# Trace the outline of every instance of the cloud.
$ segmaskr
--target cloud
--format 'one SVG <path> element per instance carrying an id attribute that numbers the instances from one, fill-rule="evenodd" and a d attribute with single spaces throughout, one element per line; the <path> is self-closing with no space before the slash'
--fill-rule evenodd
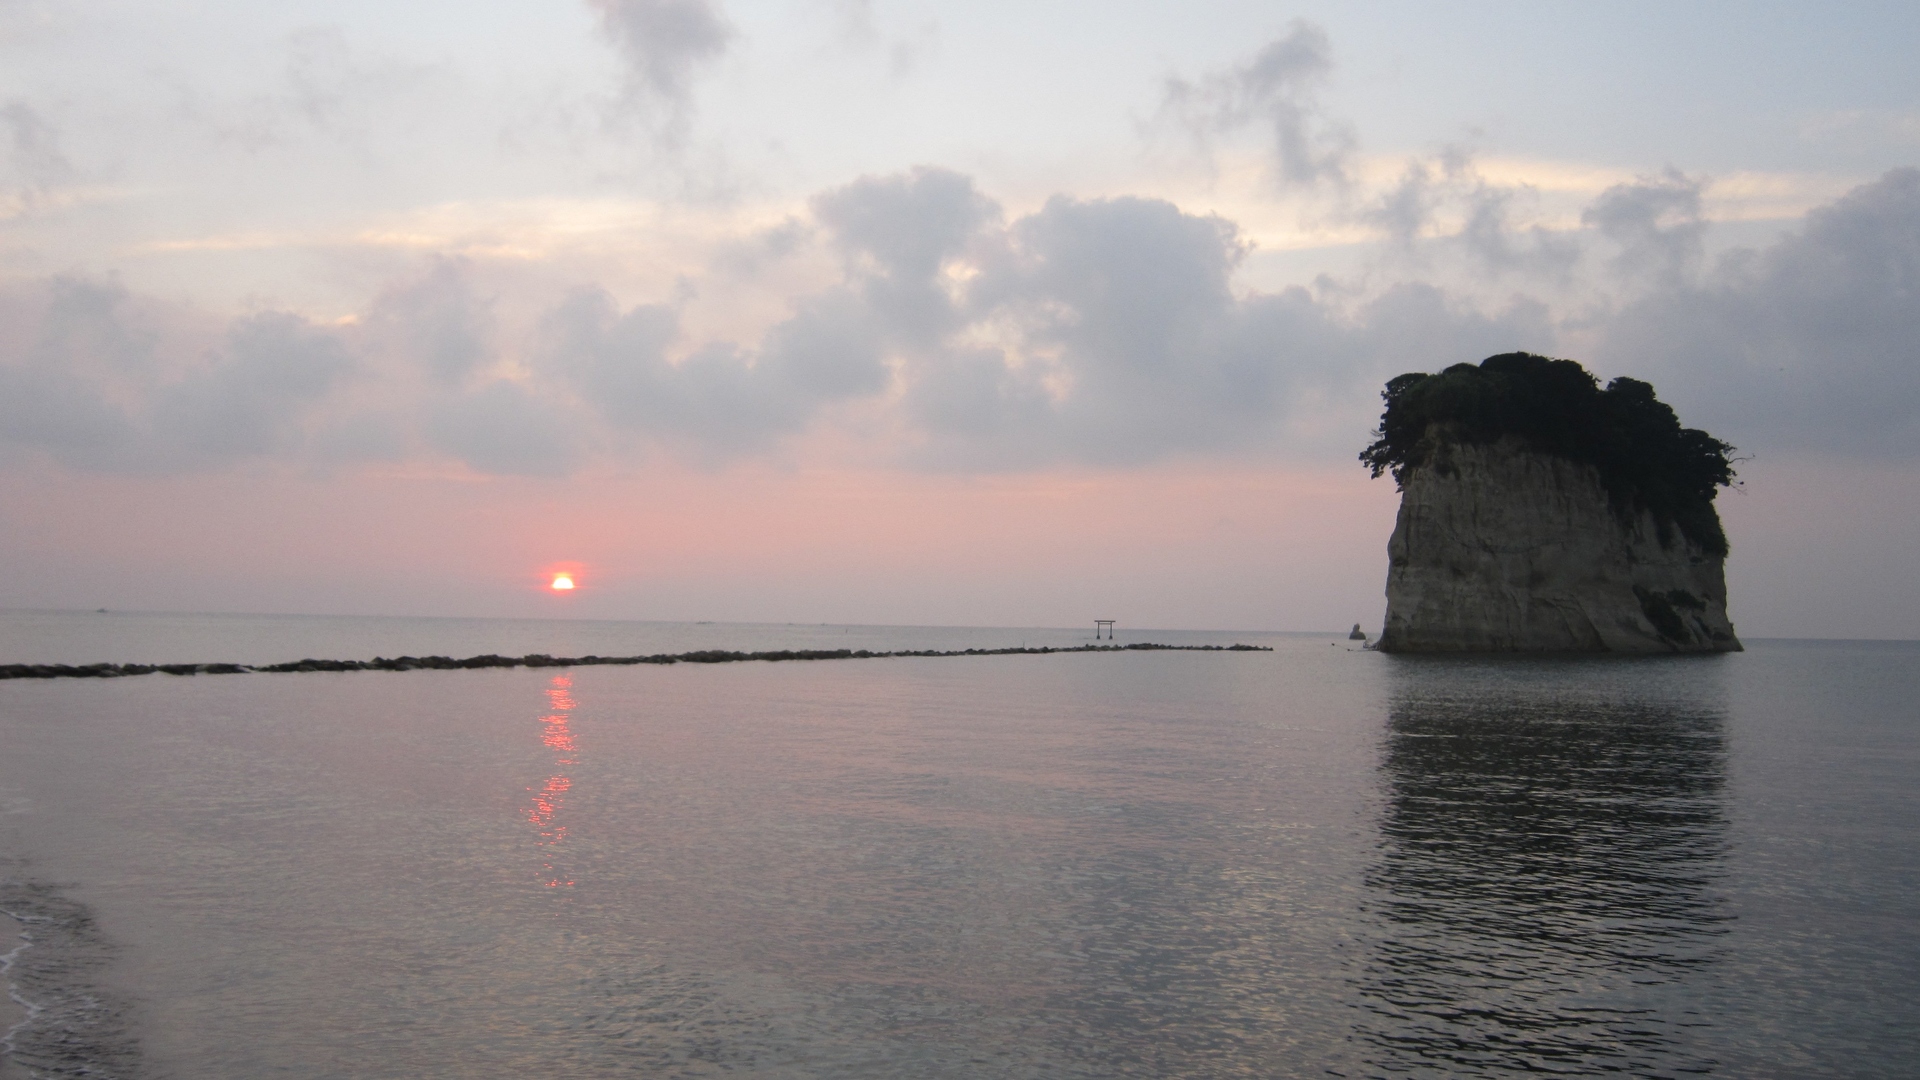
<path id="1" fill-rule="evenodd" d="M 1393 243 L 1404 250 L 1410 250 L 1431 225 L 1442 194 L 1437 188 L 1434 170 L 1426 163 L 1416 159 L 1409 161 L 1399 181 L 1360 213 L 1361 220 L 1384 229 Z"/>
<path id="2" fill-rule="evenodd" d="M 349 152 L 358 168 L 392 155 L 406 161 L 420 157 L 423 143 L 445 126 L 444 118 L 423 132 L 421 109 L 434 107 L 436 94 L 458 93 L 458 81 L 447 62 L 423 64 L 356 47 L 345 31 L 335 26 L 310 26 L 292 30 L 270 47 L 281 61 L 277 77 L 258 91 L 240 95 L 215 90 L 181 74 L 166 77 L 176 117 L 207 134 L 219 150 L 237 149 L 252 157 L 309 153 L 324 147 Z M 311 158 L 302 167 L 314 168 Z"/>
<path id="3" fill-rule="evenodd" d="M 492 299 L 479 294 L 472 280 L 471 265 L 466 259 L 435 258 L 425 275 L 384 289 L 374 300 L 366 320 L 369 336 L 383 344 L 387 356 L 422 366 L 431 377 L 443 383 L 456 385 L 494 361 L 496 326 Z"/>
<path id="4" fill-rule="evenodd" d="M 224 320 L 166 307 L 108 282 L 66 278 L 0 289 L 0 442 L 84 469 L 130 472 L 215 470 L 254 460 L 336 466 L 355 460 L 456 460 L 481 473 L 545 475 L 662 452 L 712 465 L 851 441 L 866 460 L 926 469 L 1005 471 L 1073 464 L 1121 468 L 1182 457 L 1341 458 L 1364 441 L 1385 378 L 1517 349 L 1554 353 L 1576 339 L 1598 369 L 1650 379 L 1693 422 L 1750 449 L 1911 458 L 1920 448 L 1920 171 L 1897 170 L 1808 215 L 1799 232 L 1693 269 L 1698 182 L 1667 176 L 1608 188 L 1589 215 L 1608 242 L 1635 258 L 1623 302 L 1571 287 L 1556 303 L 1523 293 L 1503 298 L 1411 273 L 1264 292 L 1238 284 L 1250 247 L 1234 223 L 1153 198 L 1053 198 L 1034 212 L 1010 217 L 966 175 L 927 167 L 843 184 L 810 200 L 811 221 L 780 226 L 777 248 L 836 275 L 789 296 L 784 318 L 739 338 L 691 333 L 681 314 L 691 290 L 659 303 L 623 303 L 597 284 L 577 288 L 505 326 L 487 266 L 437 259 L 373 296 L 361 317 L 327 325 L 281 310 Z M 1422 230 L 1465 208 L 1464 224 L 1438 239 L 1524 269 L 1548 258 L 1499 215 L 1525 191 L 1484 183 L 1464 160 L 1426 164 Z"/>
<path id="5" fill-rule="evenodd" d="M 781 434 L 795 429 L 798 403 L 786 402 L 734 346 L 714 342 L 675 363 L 669 352 L 680 336 L 678 311 L 666 304 L 638 305 L 623 312 L 604 289 L 579 288 L 541 319 L 538 370 L 570 387 L 589 408 L 617 430 L 697 447 L 712 456 L 721 457 L 765 449 Z"/>
<path id="6" fill-rule="evenodd" d="M 1013 258 L 982 273 L 972 287 L 980 318 L 1011 321 L 1020 329 L 1008 353 L 1021 361 L 1005 374 L 1017 390 L 1006 400 L 1027 422 L 1017 461 L 1023 466 L 1067 459 L 1098 464 L 1133 464 L 1181 454 L 1272 450 L 1300 429 L 1317 426 L 1311 408 L 1371 402 L 1376 381 L 1424 357 L 1461 358 L 1519 335 L 1540 340 L 1539 318 L 1487 317 L 1447 302 L 1438 288 L 1415 285 L 1397 287 L 1353 312 L 1298 287 L 1275 293 L 1237 293 L 1231 280 L 1246 251 L 1231 223 L 1187 214 L 1159 200 L 1121 199 L 1084 202 L 1056 197 L 1038 214 L 1013 224 Z M 1034 405 L 1044 387 L 1044 408 Z"/>
<path id="7" fill-rule="evenodd" d="M 307 422 L 319 404 L 356 365 L 350 350 L 336 333 L 287 312 L 265 312 L 233 320 L 216 344 L 194 359 L 166 355 L 160 319 L 117 285 L 57 278 L 45 287 L 36 327 L 0 367 L 0 440 L 43 451 L 77 467 L 129 472 L 171 471 L 221 466 L 250 458 L 291 453 L 304 443 Z"/>
<path id="8" fill-rule="evenodd" d="M 15 99 L 0 105 L 0 121 L 6 131 L 4 163 L 13 180 L 15 212 L 31 211 L 57 189 L 72 182 L 77 177 L 77 170 L 60 149 L 59 132 L 45 117 L 23 100 Z M 0 217 L 12 216 L 1 212 Z"/>
<path id="9" fill-rule="evenodd" d="M 296 449 L 304 440 L 303 418 L 354 367 L 354 358 L 337 334 L 288 312 L 268 312 L 237 319 L 203 368 L 164 385 L 153 401 L 147 436 L 154 451 L 189 464 L 219 464 Z"/>
<path id="10" fill-rule="evenodd" d="M 1185 214 L 1168 202 L 1136 198 L 1084 201 L 1055 197 L 1038 213 L 1013 223 L 1005 256 L 988 266 L 971 288 L 976 316 L 999 317 L 1019 329 L 1010 342 L 1027 376 L 1052 385 L 1054 437 L 1096 457 L 1126 457 L 1220 439 L 1269 417 L 1277 366 L 1256 345 L 1259 300 L 1244 308 L 1231 292 L 1228 279 L 1246 252 L 1233 227 L 1222 219 Z M 1197 411 L 1215 412 L 1211 424 L 1191 423 Z"/>
<path id="11" fill-rule="evenodd" d="M 1465 214 L 1457 239 L 1479 268 L 1496 277 L 1510 272 L 1564 284 L 1581 258 L 1582 250 L 1577 240 L 1536 223 L 1520 228 L 1513 222 L 1515 205 L 1537 193 L 1526 185 L 1498 185 L 1476 177 L 1464 200 Z"/>
<path id="12" fill-rule="evenodd" d="M 1736 249 L 1699 281 L 1658 289 L 1612 314 L 1602 328 L 1598 358 L 1619 371 L 1658 371 L 1663 395 L 1683 402 L 1690 420 L 1755 453 L 1800 450 L 1908 460 L 1920 455 L 1920 171 L 1899 168 L 1810 213 L 1801 229 L 1765 249 Z M 1684 229 L 1690 220 L 1684 184 L 1669 195 Z M 1671 241 L 1657 232 L 1649 243 L 1657 254 Z"/>
<path id="13" fill-rule="evenodd" d="M 473 391 L 431 403 L 424 425 L 432 445 L 456 457 L 475 471 L 498 475 L 552 476 L 566 474 L 579 459 L 584 441 L 578 423 L 564 406 L 513 381 L 497 380 Z"/>
<path id="14" fill-rule="evenodd" d="M 542 319 L 539 370 L 571 387 L 586 405 L 617 430 L 688 450 L 700 459 L 716 462 L 771 449 L 781 438 L 803 430 L 823 406 L 876 393 L 886 388 L 889 375 L 865 306 L 843 290 L 803 299 L 792 316 L 771 329 L 757 351 L 746 351 L 729 342 L 710 342 L 675 360 L 670 352 L 680 337 L 678 313 L 668 305 L 638 305 L 623 312 L 603 289 L 579 289 Z"/>
<path id="15" fill-rule="evenodd" d="M 839 248 L 864 262 L 862 270 L 902 281 L 925 280 L 935 274 L 946 261 L 961 253 L 983 225 L 1000 217 L 999 207 L 977 191 L 970 178 L 950 170 L 920 167 L 903 174 L 884 177 L 865 177 L 811 199 L 813 216 L 829 229 Z"/>
<path id="16" fill-rule="evenodd" d="M 1217 135 L 1229 134 L 1258 123 L 1270 132 L 1279 181 L 1288 186 L 1347 183 L 1356 140 L 1349 126 L 1328 118 L 1318 102 L 1318 91 L 1333 69 L 1330 43 L 1324 28 L 1296 19 L 1285 36 L 1271 42 L 1243 64 L 1191 81 L 1177 77 L 1167 80 L 1162 103 L 1162 118 L 1170 117 L 1203 148 Z"/>
<path id="17" fill-rule="evenodd" d="M 136 420 L 126 402 L 138 402 L 155 384 L 155 332 L 134 313 L 127 292 L 115 285 L 58 277 L 39 286 L 7 296 L 7 363 L 0 365 L 0 441 L 49 453 L 60 461 L 79 468 L 124 468 L 138 461 Z"/>
<path id="18" fill-rule="evenodd" d="M 899 365 L 907 420 L 925 441 L 918 459 L 947 466 L 1019 467 L 1064 459 L 1110 462 L 1148 460 L 1178 450 L 1232 442 L 1272 421 L 1277 364 L 1268 362 L 1259 340 L 1272 318 L 1259 301 L 1243 307 L 1228 282 L 1246 251 L 1230 223 L 1183 213 L 1168 202 L 1139 199 L 1080 201 L 1057 196 L 1040 211 L 1010 223 L 963 175 L 922 168 L 893 178 L 866 178 L 815 198 L 813 209 L 832 240 L 848 257 L 848 286 L 838 301 L 809 313 L 812 337 L 841 343 L 816 355 L 850 356 L 883 343 Z M 879 365 L 863 356 L 852 369 L 872 373 Z M 877 388 L 879 381 L 865 375 L 848 388 Z M 1269 307 L 1298 308 L 1302 295 Z"/>
<path id="19" fill-rule="evenodd" d="M 977 191 L 971 179 L 953 171 L 921 167 L 892 177 L 864 177 L 811 199 L 813 215 L 848 262 L 849 282 L 862 293 L 874 316 L 904 342 L 926 342 L 951 329 L 956 316 L 942 272 L 979 242 L 986 228 L 1001 221 L 1001 207 Z"/>
<path id="20" fill-rule="evenodd" d="M 0 371 L 11 400 L 0 434 L 83 467 L 209 469 L 247 460 L 391 458 L 398 452 L 448 455 L 483 473 L 550 475 L 600 455 L 664 450 L 714 464 L 773 452 L 856 406 L 883 459 L 945 469 L 1023 469 L 1064 462 L 1123 466 L 1188 454 L 1270 451 L 1339 410 L 1360 437 L 1378 380 L 1432 357 L 1448 363 L 1541 340 L 1543 320 L 1521 309 L 1485 316 L 1431 286 L 1402 285 L 1349 312 L 1337 295 L 1240 293 L 1232 279 L 1249 250 L 1232 223 L 1153 199 L 1056 199 L 1013 221 L 964 174 L 928 168 L 847 183 L 812 199 L 813 230 L 788 230 L 787 243 L 820 245 L 841 257 L 841 280 L 791 298 L 788 315 L 752 341 L 688 340 L 675 302 L 623 306 L 597 285 L 572 290 L 510 348 L 471 263 L 444 258 L 375 295 L 364 316 L 341 327 L 320 326 L 281 311 L 235 319 L 198 358 L 161 344 L 122 289 L 66 282 L 39 316 L 40 335 Z"/>
<path id="21" fill-rule="evenodd" d="M 1397 256 L 1416 262 L 1431 254 L 1463 253 L 1476 273 L 1496 278 L 1511 273 L 1563 283 L 1582 256 L 1577 240 L 1554 232 L 1537 223 L 1525 227 L 1515 223 L 1516 207 L 1537 201 L 1538 191 L 1526 183 L 1499 184 L 1482 175 L 1469 148 L 1450 144 L 1430 159 L 1410 158 L 1397 182 L 1358 211 L 1359 220 L 1384 231 Z M 1601 207 L 1610 222 L 1621 213 L 1618 207 Z"/>
<path id="22" fill-rule="evenodd" d="M 1670 166 L 1664 173 L 1607 188 L 1582 215 L 1582 224 L 1596 228 L 1619 248 L 1614 265 L 1623 276 L 1668 287 L 1683 280 L 1696 269 L 1703 255 L 1706 224 L 1701 208 L 1705 181 L 1688 177 Z"/>
<path id="23" fill-rule="evenodd" d="M 1153 199 L 1050 200 L 1039 212 L 1009 222 L 962 177 L 933 169 L 862 181 L 817 197 L 815 210 L 835 242 L 850 254 L 849 283 L 865 309 L 866 325 L 882 329 L 901 378 L 903 418 L 920 443 L 911 459 L 945 468 L 1027 468 L 1066 460 L 1119 466 L 1186 454 L 1275 445 L 1299 425 L 1301 404 L 1337 395 L 1371 402 L 1370 382 L 1401 360 L 1381 350 L 1423 336 L 1428 352 L 1463 360 L 1507 347 L 1517 334 L 1538 345 L 1552 338 L 1538 310 L 1483 317 L 1440 299 L 1438 290 L 1397 290 L 1352 314 L 1299 288 L 1276 294 L 1239 294 L 1232 278 L 1249 250 L 1232 223 Z"/>
<path id="24" fill-rule="evenodd" d="M 833 289 L 800 302 L 793 316 L 772 328 L 762 346 L 760 363 L 788 392 L 804 400 L 822 404 L 877 394 L 888 387 L 891 373 L 885 362 L 883 332 L 860 297 L 845 289 Z"/>
<path id="25" fill-rule="evenodd" d="M 294 111 L 316 127 L 327 128 L 338 122 L 346 106 L 352 84 L 364 73 L 358 71 L 344 33 L 334 27 L 314 27 L 297 31 L 288 38 L 287 84 L 286 101 Z"/>
<path id="26" fill-rule="evenodd" d="M 856 47 L 871 46 L 879 42 L 880 34 L 874 18 L 873 0 L 833 0 L 832 4 L 839 27 L 839 35 L 845 43 Z"/>
<path id="27" fill-rule="evenodd" d="M 723 54 L 736 33 L 718 5 L 709 0 L 587 0 L 600 17 L 601 28 L 628 66 L 628 99 L 664 114 L 660 137 L 667 142 L 677 141 L 684 133 L 695 71 Z"/>

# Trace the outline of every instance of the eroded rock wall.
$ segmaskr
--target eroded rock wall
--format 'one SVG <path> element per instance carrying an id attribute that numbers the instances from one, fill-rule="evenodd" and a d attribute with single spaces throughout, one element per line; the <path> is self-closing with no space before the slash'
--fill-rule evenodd
<path id="1" fill-rule="evenodd" d="M 1406 477 L 1396 526 L 1390 542 L 1386 622 L 1377 648 L 1387 651 L 1615 652 L 1634 653 L 1738 651 L 1742 648 L 1727 617 L 1723 557 L 1702 550 L 1673 528 L 1664 546 L 1650 513 L 1625 524 L 1614 514 L 1593 468 L 1530 451 L 1509 439 L 1486 446 L 1447 445 Z"/>

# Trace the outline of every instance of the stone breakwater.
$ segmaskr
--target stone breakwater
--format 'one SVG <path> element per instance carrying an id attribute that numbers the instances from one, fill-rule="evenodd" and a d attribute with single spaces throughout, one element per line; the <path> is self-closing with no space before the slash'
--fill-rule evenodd
<path id="1" fill-rule="evenodd" d="M 310 659 L 258 666 L 227 663 L 177 664 L 0 664 L 0 679 L 109 678 L 159 673 L 172 675 L 439 670 L 528 667 L 533 668 L 655 664 L 807 661 L 915 657 L 942 657 L 1061 654 L 1068 653 L 1163 651 L 1228 652 L 1272 651 L 1271 647 L 1244 645 L 1176 645 L 1132 643 L 1124 645 L 1090 645 L 1066 647 L 1014 647 L 993 649 L 876 651 L 866 650 L 782 650 L 755 652 L 705 650 L 681 653 L 617 657 L 596 656 L 562 657 L 536 653 L 515 657 L 488 654 L 459 659 L 442 656 L 377 658 L 368 661 Z"/>
<path id="2" fill-rule="evenodd" d="M 1407 475 L 1389 553 L 1386 620 L 1377 648 L 1390 652 L 1600 652 L 1627 653 L 1725 652 L 1742 650 L 1726 612 L 1724 557 L 1701 547 L 1645 510 L 1629 515 L 1615 511 L 1594 467 L 1526 449 L 1509 437 L 1487 445 L 1446 445 Z"/>

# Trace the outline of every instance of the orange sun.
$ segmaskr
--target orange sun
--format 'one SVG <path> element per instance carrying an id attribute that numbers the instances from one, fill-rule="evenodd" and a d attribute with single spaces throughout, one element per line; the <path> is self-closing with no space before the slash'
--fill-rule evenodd
<path id="1" fill-rule="evenodd" d="M 569 574 L 556 574 L 551 581 L 550 589 L 557 591 L 565 591 L 575 589 L 574 579 Z"/>

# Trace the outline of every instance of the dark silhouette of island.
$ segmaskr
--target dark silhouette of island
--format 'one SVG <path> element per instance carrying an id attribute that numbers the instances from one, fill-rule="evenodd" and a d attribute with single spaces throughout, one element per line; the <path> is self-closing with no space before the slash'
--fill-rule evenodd
<path id="1" fill-rule="evenodd" d="M 1724 564 L 1728 543 L 1713 503 L 1719 489 L 1734 482 L 1730 444 L 1683 425 L 1647 382 L 1622 377 L 1601 386 L 1578 362 L 1512 352 L 1434 374 L 1408 373 L 1388 381 L 1381 427 L 1360 458 L 1376 478 L 1390 470 L 1403 498 L 1389 548 L 1388 613 L 1377 648 L 1391 652 L 1500 651 L 1539 652 L 1717 652 L 1741 649 L 1726 614 Z"/>
<path id="2" fill-rule="evenodd" d="M 865 650 L 780 650 L 753 652 L 704 650 L 673 654 L 615 657 L 556 657 L 542 653 L 516 657 L 488 654 L 459 659 L 442 656 L 380 658 L 365 661 L 308 659 L 258 666 L 229 663 L 173 664 L 0 664 L 0 680 L 27 678 L 108 678 L 159 673 L 178 675 L 215 674 L 441 670 L 497 668 L 708 664 L 759 661 L 769 662 L 922 657 L 946 657 L 1061 654 L 1070 653 L 1165 651 L 1232 652 L 1272 651 L 1271 647 L 1247 645 L 1176 645 L 1133 643 L 1125 645 L 1089 645 L 1065 647 L 1013 647 L 992 649 L 875 651 Z"/>

